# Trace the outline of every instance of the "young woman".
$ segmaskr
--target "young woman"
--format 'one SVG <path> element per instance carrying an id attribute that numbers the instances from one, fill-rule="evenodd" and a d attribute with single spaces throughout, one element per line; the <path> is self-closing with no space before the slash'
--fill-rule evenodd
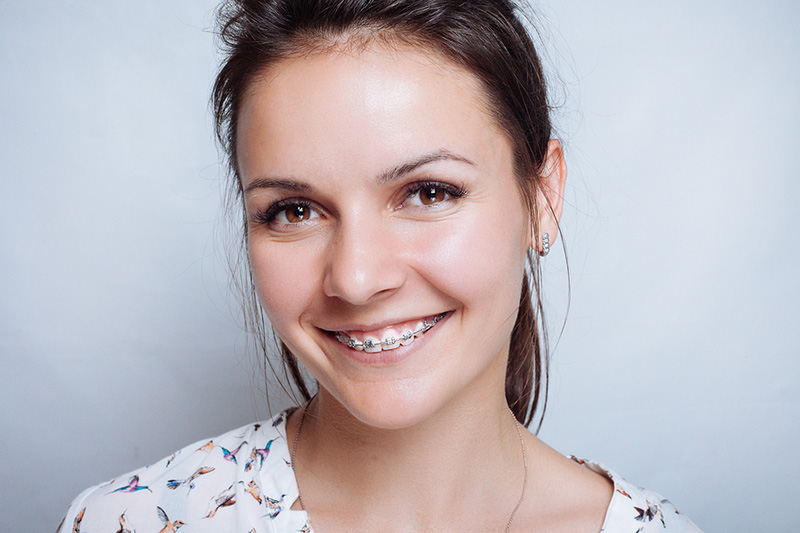
<path id="1" fill-rule="evenodd" d="M 61 531 L 174 531 L 185 525 L 193 531 L 697 531 L 696 527 L 657 494 L 634 487 L 596 463 L 562 457 L 524 429 L 544 404 L 547 367 L 539 297 L 539 262 L 557 239 L 566 169 L 561 147 L 552 137 L 543 73 L 531 41 L 509 1 L 401 0 L 244 0 L 227 3 L 221 10 L 221 35 L 228 52 L 213 92 L 218 129 L 242 203 L 250 273 L 260 304 L 280 342 L 284 361 L 306 403 L 275 417 L 190 446 L 153 465 L 88 490 L 74 500 Z M 299 364 L 315 377 L 311 395 Z"/>

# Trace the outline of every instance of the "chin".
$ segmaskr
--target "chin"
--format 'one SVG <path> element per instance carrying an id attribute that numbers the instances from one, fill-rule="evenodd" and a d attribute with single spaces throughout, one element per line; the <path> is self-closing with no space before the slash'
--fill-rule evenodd
<path id="1" fill-rule="evenodd" d="M 419 425 L 431 419 L 447 400 L 437 395 L 418 381 L 405 380 L 391 383 L 381 382 L 360 383 L 336 394 L 321 390 L 321 392 L 340 405 L 342 410 L 358 422 L 373 428 L 392 430 L 404 429 Z"/>

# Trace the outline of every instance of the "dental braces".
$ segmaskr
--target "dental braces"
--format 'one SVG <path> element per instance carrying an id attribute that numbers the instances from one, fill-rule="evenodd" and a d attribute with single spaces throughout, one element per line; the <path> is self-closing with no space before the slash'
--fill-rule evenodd
<path id="1" fill-rule="evenodd" d="M 380 345 L 387 346 L 393 345 L 399 342 L 408 340 L 415 336 L 423 334 L 429 330 L 445 317 L 445 313 L 441 313 L 433 317 L 429 323 L 427 319 L 422 320 L 422 327 L 415 331 L 406 331 L 399 337 L 390 337 L 382 341 L 374 341 L 370 339 L 360 342 L 337 331 L 335 336 L 338 341 L 353 349 L 363 348 L 370 349 Z"/>

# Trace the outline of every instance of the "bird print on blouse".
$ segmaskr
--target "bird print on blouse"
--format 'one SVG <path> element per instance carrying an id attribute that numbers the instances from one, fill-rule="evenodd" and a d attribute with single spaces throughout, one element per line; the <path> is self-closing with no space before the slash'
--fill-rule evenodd
<path id="1" fill-rule="evenodd" d="M 119 529 L 114 533 L 136 533 L 129 526 L 125 517 L 125 511 L 118 518 L 119 525 Z"/>
<path id="2" fill-rule="evenodd" d="M 268 516 L 273 519 L 283 510 L 283 505 L 284 499 L 286 495 L 282 494 L 279 500 L 278 500 L 265 496 L 264 499 L 270 511 L 264 516 Z"/>
<path id="3" fill-rule="evenodd" d="M 174 453 L 167 459 L 165 467 L 169 467 L 169 466 L 176 457 L 180 452 L 181 451 L 177 451 Z"/>
<path id="4" fill-rule="evenodd" d="M 205 518 L 210 518 L 214 517 L 219 509 L 231 506 L 236 503 L 235 498 L 236 495 L 232 485 L 213 498 L 209 509 L 211 509 Z"/>
<path id="5" fill-rule="evenodd" d="M 273 427 L 277 427 L 281 425 L 284 422 L 287 411 L 285 410 L 280 413 L 273 419 L 272 424 Z"/>
<path id="6" fill-rule="evenodd" d="M 251 453 L 249 460 L 245 464 L 245 471 L 247 472 L 251 470 L 257 458 L 259 462 L 259 469 L 261 469 L 264 461 L 268 456 L 274 439 L 269 441 L 264 448 L 260 448 L 254 447 Z"/>
<path id="7" fill-rule="evenodd" d="M 214 467 L 205 466 L 198 469 L 189 477 L 184 480 L 180 480 L 172 479 L 167 481 L 167 488 L 174 490 L 183 485 L 188 486 L 188 492 L 195 488 L 194 480 L 200 476 L 214 471 Z"/>
<path id="8" fill-rule="evenodd" d="M 119 492 L 131 493 L 143 490 L 152 491 L 148 486 L 139 485 L 139 481 L 140 479 L 138 475 L 133 475 L 130 479 L 129 483 L 125 486 L 114 490 L 110 493 Z"/>
<path id="9" fill-rule="evenodd" d="M 246 493 L 250 494 L 259 504 L 262 503 L 262 500 L 260 488 L 255 482 L 254 480 L 250 480 L 247 485 L 245 489 L 244 489 Z M 240 484 L 244 485 L 244 481 L 239 481 Z"/>
<path id="10" fill-rule="evenodd" d="M 74 533 L 80 533 L 81 524 L 85 515 L 86 508 L 83 508 L 74 519 L 72 531 Z"/>
<path id="11" fill-rule="evenodd" d="M 638 507 L 633 507 L 637 514 L 635 517 L 636 520 L 642 522 L 651 522 L 657 517 L 661 522 L 665 527 L 665 524 L 663 513 L 658 504 L 654 504 L 646 500 L 646 509 Z M 662 503 L 667 502 L 665 499 Z"/>
<path id="12" fill-rule="evenodd" d="M 199 447 L 196 451 L 211 452 L 209 451 L 213 450 L 214 446 L 213 440 L 209 440 L 207 443 Z"/>
<path id="13" fill-rule="evenodd" d="M 186 524 L 181 520 L 171 522 L 167 514 L 164 509 L 158 506 L 157 511 L 159 518 L 164 526 L 159 533 L 173 533 Z"/>
<path id="14" fill-rule="evenodd" d="M 165 532 L 193 529 L 190 524 L 200 527 L 200 531 L 228 531 L 231 523 L 246 524 L 259 532 L 300 530 L 304 522 L 304 516 L 296 516 L 280 522 L 275 521 L 285 508 L 286 484 L 281 482 L 278 487 L 285 490 L 275 490 L 275 477 L 269 469 L 269 464 L 276 464 L 287 479 L 291 479 L 291 469 L 287 460 L 290 455 L 285 443 L 275 455 L 276 442 L 286 443 L 285 425 L 274 425 L 274 419 L 266 423 L 256 423 L 214 439 L 205 440 L 177 451 L 153 465 L 92 489 L 77 503 L 84 512 L 67 516 L 76 532 L 114 531 L 118 533 Z M 272 491 L 265 494 L 260 473 L 264 469 Z M 168 494 L 182 491 L 186 499 L 175 499 Z M 253 521 L 240 522 L 240 514 L 251 516 Z M 67 533 L 66 526 L 59 526 L 60 533 Z M 283 413 L 276 417 L 285 421 L 287 416 Z M 296 522 L 293 526 L 285 527 L 287 522 Z M 248 457 L 248 461 L 238 461 L 243 457 Z M 101 489 L 111 484 L 111 489 Z"/>
<path id="15" fill-rule="evenodd" d="M 232 450 L 228 450 L 227 448 L 220 446 L 223 452 L 224 459 L 237 463 L 236 453 L 237 455 L 241 449 L 243 445 L 247 444 L 247 441 L 242 441 L 236 448 Z"/>

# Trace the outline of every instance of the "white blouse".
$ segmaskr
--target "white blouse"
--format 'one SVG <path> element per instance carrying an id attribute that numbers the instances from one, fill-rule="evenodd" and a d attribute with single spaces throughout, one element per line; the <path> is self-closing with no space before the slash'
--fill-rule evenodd
<path id="1" fill-rule="evenodd" d="M 291 466 L 284 411 L 270 421 L 248 425 L 215 438 L 195 443 L 154 464 L 88 489 L 73 501 L 56 533 L 101 532 L 174 532 L 185 525 L 185 533 L 220 532 L 261 533 L 272 532 L 311 532 L 306 511 L 289 509 L 298 496 L 297 483 Z M 604 520 L 603 532 L 645 533 L 666 531 L 670 533 L 695 532 L 701 531 L 688 518 L 678 512 L 670 502 L 653 492 L 635 487 L 598 463 L 572 458 L 578 462 L 612 480 L 615 490 Z"/>

